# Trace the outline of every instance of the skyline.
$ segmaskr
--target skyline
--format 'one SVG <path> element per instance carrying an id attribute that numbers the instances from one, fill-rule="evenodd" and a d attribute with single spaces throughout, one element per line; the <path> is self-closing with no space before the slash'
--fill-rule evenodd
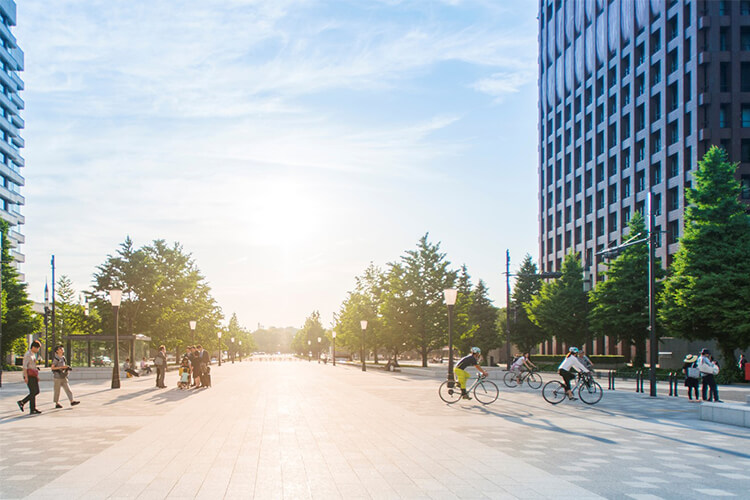
<path id="1" fill-rule="evenodd" d="M 56 255 L 56 276 L 68 275 L 78 291 L 89 288 L 94 270 L 129 235 L 139 247 L 158 238 L 180 242 L 197 262 L 227 320 L 235 311 L 244 326 L 300 326 L 313 310 L 319 310 L 325 326 L 369 262 L 383 267 L 413 247 L 427 231 L 456 269 L 465 263 L 474 283 L 483 278 L 496 305 L 505 305 L 505 250 L 510 248 L 513 271 L 527 252 L 537 261 L 537 7 L 531 2 L 444 1 L 426 7 L 419 2 L 375 1 L 356 6 L 301 0 L 150 4 L 145 2 L 56 2 L 55 8 L 33 0 L 19 3 L 16 35 L 26 55 L 24 78 L 26 161 L 24 271 L 31 300 L 40 301 L 52 253 Z"/>

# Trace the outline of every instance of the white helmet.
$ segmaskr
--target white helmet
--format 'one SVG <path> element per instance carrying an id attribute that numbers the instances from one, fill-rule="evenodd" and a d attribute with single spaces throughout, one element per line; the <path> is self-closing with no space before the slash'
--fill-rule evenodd
<path id="1" fill-rule="evenodd" d="M 470 351 L 474 354 L 481 354 L 481 349 L 478 347 L 471 347 Z"/>

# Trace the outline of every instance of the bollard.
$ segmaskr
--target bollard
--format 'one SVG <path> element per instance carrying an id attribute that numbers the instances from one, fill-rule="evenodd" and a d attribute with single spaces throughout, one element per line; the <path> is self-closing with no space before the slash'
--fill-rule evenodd
<path id="1" fill-rule="evenodd" d="M 636 392 L 640 392 L 640 380 L 642 372 L 641 370 L 637 370 L 635 373 L 636 380 L 635 389 Z"/>
<path id="2" fill-rule="evenodd" d="M 668 396 L 673 396 L 673 388 L 674 376 L 674 372 L 669 372 L 668 377 L 669 388 L 669 392 Z"/>
<path id="3" fill-rule="evenodd" d="M 640 383 L 640 392 L 643 393 L 644 393 L 644 381 L 643 370 L 641 370 Z"/>
<path id="4" fill-rule="evenodd" d="M 674 392 L 673 396 L 678 398 L 678 383 L 680 379 L 680 373 L 678 372 L 674 372 Z"/>

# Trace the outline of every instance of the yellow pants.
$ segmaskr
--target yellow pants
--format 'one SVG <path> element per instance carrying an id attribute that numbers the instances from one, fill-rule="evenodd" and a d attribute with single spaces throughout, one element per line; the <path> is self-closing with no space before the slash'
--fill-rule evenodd
<path id="1" fill-rule="evenodd" d="M 466 382 L 470 377 L 470 373 L 462 369 L 454 368 L 454 372 L 456 376 L 458 382 L 461 389 L 466 389 Z"/>

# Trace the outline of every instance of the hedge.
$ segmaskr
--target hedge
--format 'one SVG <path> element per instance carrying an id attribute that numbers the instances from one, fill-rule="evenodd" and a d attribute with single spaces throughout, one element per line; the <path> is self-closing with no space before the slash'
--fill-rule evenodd
<path id="1" fill-rule="evenodd" d="M 588 358 L 595 364 L 624 364 L 626 361 L 624 356 L 620 355 L 592 355 Z M 565 355 L 551 355 L 531 354 L 531 361 L 535 363 L 561 363 L 565 357 Z"/>

